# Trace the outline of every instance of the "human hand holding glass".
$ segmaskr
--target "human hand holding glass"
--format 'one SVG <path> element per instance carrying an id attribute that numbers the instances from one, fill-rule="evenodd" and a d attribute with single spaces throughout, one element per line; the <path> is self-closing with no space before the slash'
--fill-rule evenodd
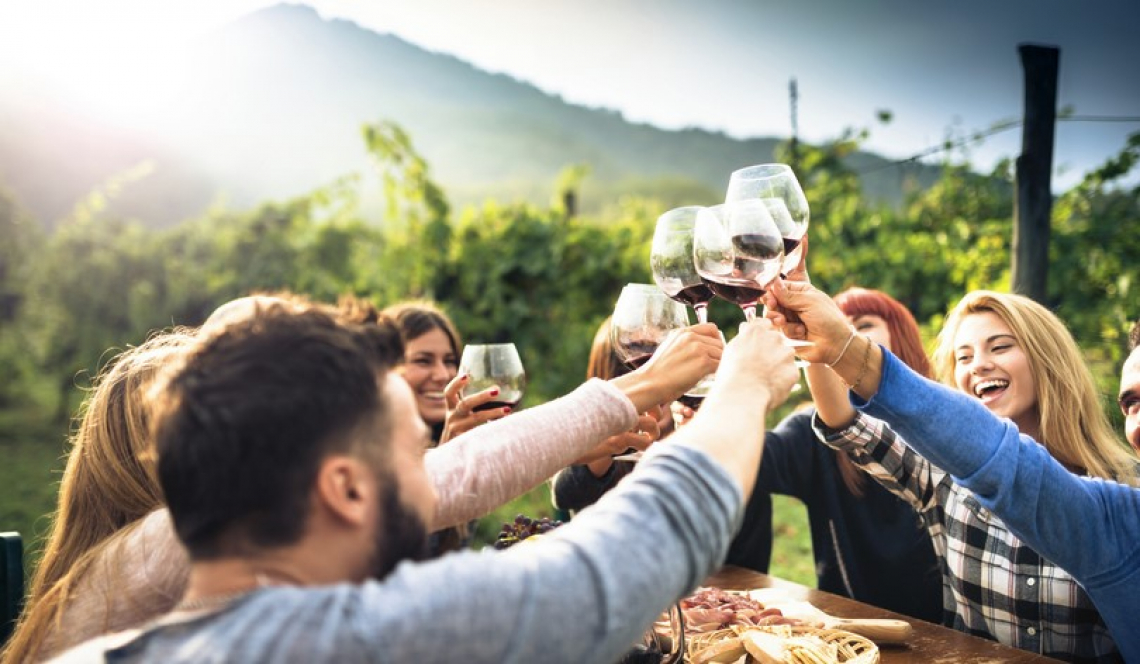
<path id="1" fill-rule="evenodd" d="M 459 365 L 459 374 L 467 377 L 466 383 L 460 390 L 461 401 L 490 390 L 497 390 L 497 394 L 487 393 L 488 397 L 471 407 L 472 412 L 479 412 L 502 408 L 515 410 L 525 391 L 526 377 L 517 349 L 513 343 L 501 343 L 499 344 L 469 344 L 464 348 Z"/>
<path id="2" fill-rule="evenodd" d="M 623 289 L 616 303 L 610 326 L 610 340 L 614 355 L 632 371 L 644 365 L 670 333 L 688 326 L 689 322 L 685 306 L 671 299 L 655 285 L 641 284 L 627 284 Z M 634 460 L 640 459 L 641 451 L 633 451 L 613 458 L 617 460 Z"/>

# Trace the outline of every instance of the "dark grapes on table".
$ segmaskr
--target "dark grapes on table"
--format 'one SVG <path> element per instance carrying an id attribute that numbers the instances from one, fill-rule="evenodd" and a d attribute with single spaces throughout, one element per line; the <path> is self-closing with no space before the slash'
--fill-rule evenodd
<path id="1" fill-rule="evenodd" d="M 493 545 L 495 549 L 505 549 L 531 537 L 547 533 L 559 526 L 563 525 L 563 522 L 545 517 L 538 519 L 532 519 L 519 513 L 513 521 L 503 525 L 497 538 Z"/>

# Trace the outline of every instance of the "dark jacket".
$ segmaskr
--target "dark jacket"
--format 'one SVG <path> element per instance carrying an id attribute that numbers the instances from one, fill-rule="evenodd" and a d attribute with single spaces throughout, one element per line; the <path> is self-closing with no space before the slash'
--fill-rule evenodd
<path id="1" fill-rule="evenodd" d="M 768 433 L 753 499 L 770 506 L 770 499 L 763 491 L 796 497 L 807 506 L 819 589 L 935 623 L 942 622 L 942 574 L 929 536 L 914 509 L 890 493 L 868 476 L 863 484 L 863 498 L 856 498 L 844 485 L 833 450 L 817 440 L 812 429 L 813 409 L 804 409 L 787 417 Z M 770 521 L 745 522 L 737 539 L 747 537 L 752 530 L 771 531 Z"/>

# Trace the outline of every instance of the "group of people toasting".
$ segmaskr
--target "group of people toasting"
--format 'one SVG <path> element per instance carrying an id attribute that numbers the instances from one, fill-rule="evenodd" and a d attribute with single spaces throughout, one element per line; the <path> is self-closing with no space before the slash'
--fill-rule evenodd
<path id="1" fill-rule="evenodd" d="M 969 293 L 951 311 L 928 360 L 913 315 L 887 294 L 854 287 L 833 298 L 812 286 L 807 273 L 807 203 L 790 168 L 768 164 L 735 173 L 725 205 L 671 210 L 657 223 L 652 266 L 662 297 L 619 308 L 596 340 L 588 381 L 564 397 L 519 412 L 481 406 L 497 399 L 497 388 L 465 390 L 460 335 L 439 308 L 417 301 L 380 310 L 355 297 L 330 305 L 285 292 L 228 302 L 200 327 L 167 332 L 123 354 L 101 377 L 83 412 L 61 486 L 59 510 L 20 625 L 4 653 L 5 661 L 318 661 L 613 662 L 661 613 L 727 561 L 766 570 L 771 542 L 770 493 L 798 496 L 808 508 L 820 588 L 1066 661 L 1139 661 L 1140 501 L 1136 458 L 1111 428 L 1078 347 L 1060 319 L 1027 297 L 986 291 Z M 465 524 L 556 475 L 554 500 L 575 513 L 569 524 L 501 552 L 464 547 Z M 714 292 L 739 304 L 748 318 L 728 343 L 704 312 Z M 1120 402 L 1132 430 L 1140 415 L 1140 354 L 1126 365 Z M 769 428 L 766 416 L 800 384 L 801 364 L 814 405 Z M 677 315 L 670 297 L 695 307 L 699 323 Z"/>

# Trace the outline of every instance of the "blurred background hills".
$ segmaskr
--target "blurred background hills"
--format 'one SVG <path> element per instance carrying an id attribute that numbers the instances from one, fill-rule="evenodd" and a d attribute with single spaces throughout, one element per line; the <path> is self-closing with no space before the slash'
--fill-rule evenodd
<path id="1" fill-rule="evenodd" d="M 583 211 L 594 212 L 628 194 L 654 196 L 667 203 L 713 203 L 722 197 L 728 172 L 741 166 L 772 160 L 773 147 L 786 137 L 740 139 L 701 129 L 666 130 L 627 121 L 616 111 L 577 106 L 506 75 L 489 73 L 449 55 L 427 51 L 392 35 L 374 32 L 345 20 L 325 20 L 311 7 L 279 4 L 250 14 L 199 41 L 183 54 L 188 68 L 169 67 L 174 88 L 151 113 L 130 123 L 95 120 L 31 81 L 17 81 L 0 63 L 0 83 L 19 93 L 0 95 L 0 177 L 35 218 L 50 226 L 70 212 L 72 205 L 95 187 L 119 187 L 107 212 L 162 227 L 196 216 L 216 203 L 235 209 L 298 195 L 343 176 L 369 169 L 360 131 L 364 123 L 391 119 L 406 128 L 454 204 L 476 203 L 491 198 L 546 204 L 560 171 L 573 164 L 586 164 L 590 174 L 581 188 Z M 848 166 L 862 173 L 863 192 L 871 199 L 897 205 L 908 187 L 924 188 L 937 179 L 938 167 L 919 164 L 881 170 L 888 160 L 869 152 L 848 155 Z M 362 191 L 364 214 L 379 215 L 379 195 Z"/>

